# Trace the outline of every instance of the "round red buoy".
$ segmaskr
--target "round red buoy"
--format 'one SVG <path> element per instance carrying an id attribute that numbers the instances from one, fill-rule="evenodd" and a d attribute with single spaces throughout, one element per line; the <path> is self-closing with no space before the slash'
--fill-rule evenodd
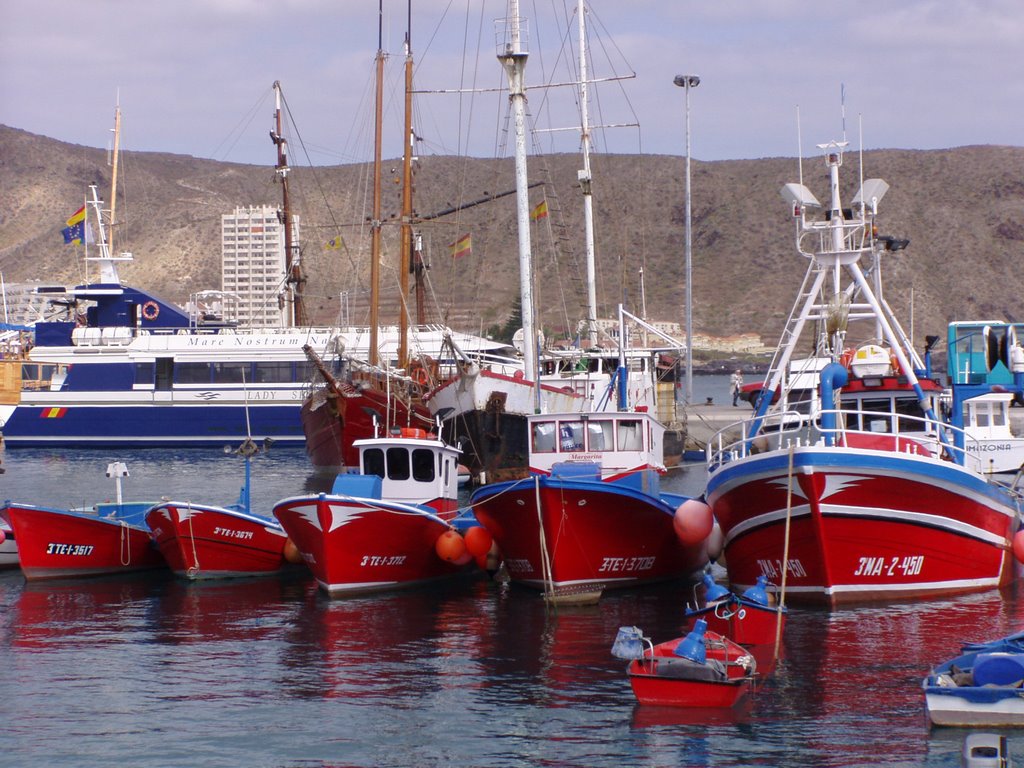
<path id="1" fill-rule="evenodd" d="M 467 529 L 464 535 L 466 549 L 475 557 L 485 556 L 490 549 L 493 541 L 490 533 L 482 526 L 474 526 Z"/>
<path id="2" fill-rule="evenodd" d="M 456 563 L 463 555 L 467 553 L 464 539 L 454 529 L 449 529 L 439 536 L 435 544 L 435 551 L 441 559 L 449 562 Z"/>
<path id="3" fill-rule="evenodd" d="M 705 503 L 696 499 L 690 499 L 683 503 L 675 512 L 673 522 L 676 533 L 681 542 L 688 545 L 697 544 L 705 540 L 712 531 L 714 520 L 710 507 Z"/>
<path id="4" fill-rule="evenodd" d="M 1024 563 L 1024 529 L 1017 532 L 1013 537 L 1012 542 L 1012 547 L 1014 555 L 1019 563 Z"/>
<path id="5" fill-rule="evenodd" d="M 287 538 L 284 545 L 283 554 L 286 561 L 293 564 L 298 564 L 304 561 L 300 551 L 293 541 L 289 538 Z"/>

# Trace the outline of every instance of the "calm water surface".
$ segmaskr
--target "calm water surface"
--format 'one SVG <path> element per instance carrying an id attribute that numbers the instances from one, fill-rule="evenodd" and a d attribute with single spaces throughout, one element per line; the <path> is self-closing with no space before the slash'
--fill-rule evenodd
<path id="1" fill-rule="evenodd" d="M 657 641 L 679 636 L 682 610 L 693 589 L 681 583 L 605 596 L 598 606 L 550 611 L 536 594 L 475 577 L 432 589 L 353 599 L 327 599 L 300 570 L 287 577 L 192 585 L 168 576 L 26 586 L 19 572 L 0 574 L 0 766 L 284 766 L 958 766 L 966 729 L 930 729 L 919 684 L 930 666 L 955 654 L 960 641 L 996 638 L 1024 625 L 1017 589 L 938 602 L 836 610 L 791 610 L 781 660 L 762 688 L 734 711 L 690 711 L 636 706 L 621 663 L 608 653 L 619 625 L 637 625 Z M 125 499 L 176 497 L 217 502 L 234 500 L 243 477 L 240 460 L 215 451 L 114 453 L 10 449 L 3 456 L 0 496 L 68 506 L 113 497 L 113 485 L 103 474 L 109 461 L 128 461 Z M 273 450 L 253 463 L 256 508 L 311 487 L 302 450 Z M 670 480 L 682 492 L 700 491 L 704 472 L 690 468 Z M 1011 749 L 1022 760 L 1024 734 L 1009 730 Z"/>

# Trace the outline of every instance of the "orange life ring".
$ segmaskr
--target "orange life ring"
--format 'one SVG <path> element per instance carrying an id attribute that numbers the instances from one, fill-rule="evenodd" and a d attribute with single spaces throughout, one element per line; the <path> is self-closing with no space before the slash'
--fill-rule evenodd
<path id="1" fill-rule="evenodd" d="M 153 301 L 147 301 L 142 306 L 142 315 L 144 319 L 151 321 L 156 319 L 159 314 L 159 305 Z"/>

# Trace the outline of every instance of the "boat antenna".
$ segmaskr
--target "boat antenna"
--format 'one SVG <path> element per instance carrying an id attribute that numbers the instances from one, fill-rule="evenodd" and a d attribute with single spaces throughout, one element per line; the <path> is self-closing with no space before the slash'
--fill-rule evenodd
<path id="1" fill-rule="evenodd" d="M 802 153 L 802 139 L 801 130 L 800 109 L 799 105 L 796 105 L 796 117 L 798 146 L 798 170 L 799 184 L 803 186 Z"/>
<path id="2" fill-rule="evenodd" d="M 841 114 L 842 128 L 843 142 L 847 142 L 846 123 L 845 96 L 845 85 L 841 82 L 841 91 L 840 95 L 841 101 Z"/>

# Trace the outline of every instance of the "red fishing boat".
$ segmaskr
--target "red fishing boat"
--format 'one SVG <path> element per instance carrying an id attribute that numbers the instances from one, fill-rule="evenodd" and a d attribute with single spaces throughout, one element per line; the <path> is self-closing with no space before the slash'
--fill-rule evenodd
<path id="1" fill-rule="evenodd" d="M 13 530 L 17 542 L 20 568 L 28 581 L 110 575 L 163 567 L 164 561 L 151 539 L 150 531 L 144 524 L 145 513 L 155 502 L 122 502 L 120 479 L 129 475 L 124 464 L 116 461 L 107 467 L 107 476 L 115 478 L 117 485 L 117 501 L 99 503 L 90 508 L 60 509 L 8 501 L 0 510 L 0 516 Z"/>
<path id="2" fill-rule="evenodd" d="M 617 657 L 631 659 L 626 671 L 634 694 L 641 704 L 694 708 L 729 708 L 736 704 L 750 689 L 756 677 L 756 662 L 747 650 L 723 636 L 707 629 L 707 624 L 700 618 L 687 636 L 654 645 L 637 627 L 621 627 L 611 653 Z"/>
<path id="3" fill-rule="evenodd" d="M 866 179 L 848 209 L 841 204 L 839 176 L 844 143 L 823 144 L 831 194 L 822 217 L 810 215 L 822 203 L 802 184 L 787 184 L 782 191 L 795 219 L 799 258 L 808 268 L 763 390 L 752 420 L 725 429 L 709 440 L 707 498 L 724 535 L 724 549 L 730 583 L 742 589 L 763 575 L 786 590 L 787 600 L 830 605 L 862 601 L 924 599 L 1003 587 L 1015 577 L 1011 542 L 1021 526 L 1024 496 L 994 475 L 987 475 L 972 436 L 943 418 L 941 387 L 932 377 L 928 344 L 922 359 L 882 295 L 882 265 L 909 241 L 877 235 L 876 210 L 889 185 L 880 179 Z M 809 398 L 800 396 L 798 409 L 789 397 L 796 386 L 806 395 L 808 378 L 813 381 Z M 805 355 L 807 342 L 814 344 L 811 357 L 795 358 L 798 348 Z"/>
<path id="4" fill-rule="evenodd" d="M 676 512 L 690 499 L 660 490 L 663 425 L 648 413 L 622 410 L 613 412 L 529 415 L 529 460 L 532 477 L 485 485 L 475 491 L 470 501 L 477 519 L 492 535 L 512 581 L 541 589 L 549 600 L 584 602 L 596 600 L 604 590 L 690 576 L 708 563 L 707 538 L 711 528 L 710 510 L 701 505 L 707 525 L 687 542 L 676 535 Z"/>
<path id="5" fill-rule="evenodd" d="M 276 504 L 273 511 L 322 588 L 332 595 L 370 592 L 415 585 L 458 574 L 472 558 L 461 536 L 451 526 L 457 514 L 458 450 L 421 429 L 395 429 L 390 436 L 356 441 L 360 472 L 338 474 L 332 492 L 284 499 Z"/>
<path id="6" fill-rule="evenodd" d="M 253 440 L 247 438 L 235 452 L 245 459 L 245 479 L 238 502 L 228 507 L 224 507 L 177 501 L 165 501 L 151 508 L 146 515 L 146 521 L 156 543 L 172 571 L 177 575 L 192 579 L 202 579 L 249 576 L 278 572 L 284 565 L 287 536 L 277 520 L 252 514 L 250 499 L 251 475 L 251 460 L 260 450 Z"/>

